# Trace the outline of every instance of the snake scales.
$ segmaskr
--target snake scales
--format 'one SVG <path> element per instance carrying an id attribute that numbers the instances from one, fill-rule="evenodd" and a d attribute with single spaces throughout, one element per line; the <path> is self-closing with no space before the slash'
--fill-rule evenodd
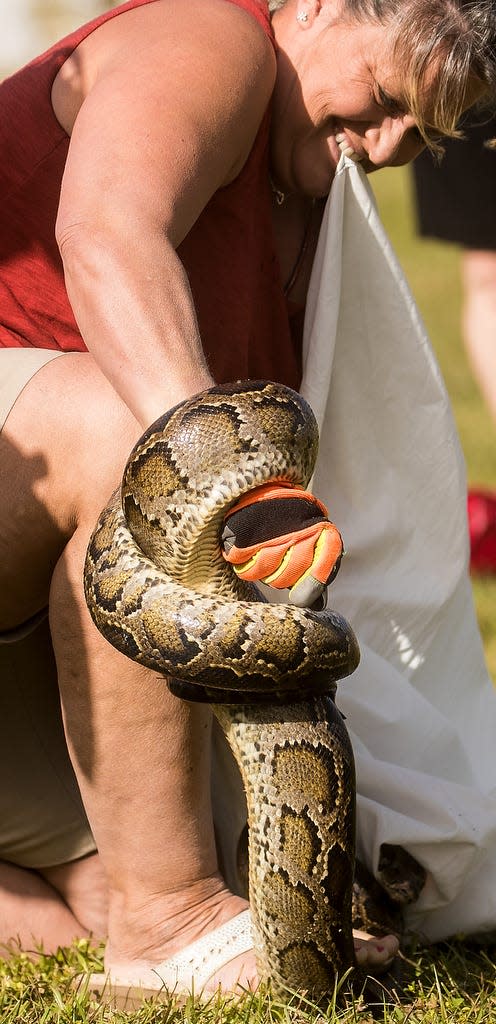
<path id="1" fill-rule="evenodd" d="M 248 804 L 250 900 L 255 943 L 261 975 L 276 987 L 324 994 L 354 961 L 351 920 L 354 856 L 355 785 L 353 757 L 344 723 L 334 704 L 335 681 L 355 670 L 359 656 L 354 634 L 340 614 L 266 603 L 254 586 L 238 580 L 220 554 L 220 537 L 225 513 L 245 491 L 271 480 L 282 480 L 307 486 L 317 453 L 317 427 L 311 410 L 299 394 L 267 381 L 218 386 L 176 407 L 149 428 L 131 453 L 120 490 L 103 512 L 89 546 L 85 570 L 85 596 L 96 626 L 119 651 L 169 678 L 172 691 L 183 697 L 209 701 L 233 750 L 244 781 Z"/>

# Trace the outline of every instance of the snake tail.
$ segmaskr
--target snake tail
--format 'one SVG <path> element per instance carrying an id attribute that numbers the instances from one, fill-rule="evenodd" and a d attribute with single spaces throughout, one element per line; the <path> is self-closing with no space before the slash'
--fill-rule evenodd
<path id="1" fill-rule="evenodd" d="M 304 991 L 316 999 L 332 991 L 336 980 L 355 964 L 351 920 L 354 868 L 355 826 L 355 774 L 353 754 L 344 721 L 332 699 L 323 697 L 308 702 L 258 709 L 255 715 L 252 706 L 214 707 L 214 711 L 230 745 L 240 769 L 246 793 L 249 821 L 258 823 L 248 830 L 249 896 L 260 972 L 277 992 Z"/>

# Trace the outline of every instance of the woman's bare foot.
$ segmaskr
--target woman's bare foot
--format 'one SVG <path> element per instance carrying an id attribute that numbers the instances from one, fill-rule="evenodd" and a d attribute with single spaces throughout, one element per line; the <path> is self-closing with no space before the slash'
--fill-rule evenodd
<path id="1" fill-rule="evenodd" d="M 55 888 L 51 885 L 37 872 L 5 862 L 0 862 L 0 955 L 7 957 L 11 948 L 17 947 L 36 956 L 42 947 L 45 953 L 54 953 L 61 946 L 70 945 L 75 939 L 87 936 L 89 934 L 76 918 Z"/>
<path id="2" fill-rule="evenodd" d="M 364 931 L 358 930 L 354 930 L 353 934 L 354 938 L 355 955 L 358 966 L 373 971 L 387 968 L 399 951 L 399 942 L 396 936 L 391 934 L 383 937 L 379 937 L 373 936 Z"/>
<path id="3" fill-rule="evenodd" d="M 105 957 L 105 971 L 113 985 L 140 986 L 160 990 L 160 966 L 182 953 L 186 948 L 233 919 L 248 907 L 247 901 L 229 892 L 220 874 L 215 875 L 192 884 L 183 892 L 164 895 L 147 907 L 138 908 L 133 914 L 127 913 L 127 920 L 133 923 L 119 949 L 108 942 Z M 205 986 L 205 991 L 213 991 L 219 988 L 226 992 L 233 992 L 238 985 L 245 989 L 256 988 L 258 981 L 255 954 L 252 949 L 230 960 L 210 978 Z"/>
<path id="4" fill-rule="evenodd" d="M 135 986 L 158 991 L 161 987 L 161 965 L 180 954 L 189 946 L 229 921 L 249 907 L 247 902 L 228 891 L 220 875 L 193 884 L 185 893 L 169 895 L 168 901 L 166 925 L 157 922 L 157 904 L 152 909 L 140 938 L 143 955 L 135 941 L 125 949 L 118 950 L 107 947 L 105 962 L 106 973 L 112 985 L 123 987 Z M 220 990 L 226 993 L 257 988 L 259 981 L 255 953 L 252 948 L 229 960 L 229 946 L 225 964 L 213 972 L 203 988 L 206 993 Z M 380 939 L 359 931 L 354 933 L 357 962 L 360 967 L 372 970 L 386 969 L 398 951 L 398 940 L 390 935 Z M 139 932 L 138 917 L 136 917 L 136 937 Z M 167 972 L 164 968 L 163 981 L 167 981 Z M 160 900 L 163 910 L 166 902 Z"/>
<path id="5" fill-rule="evenodd" d="M 359 967 L 373 972 L 385 970 L 391 964 L 399 949 L 399 941 L 393 934 L 378 938 L 363 931 L 353 930 L 356 961 Z M 222 989 L 233 991 L 237 983 L 246 988 L 256 988 L 258 981 L 255 956 L 252 952 L 236 958 L 229 963 L 224 970 L 218 972 L 212 977 L 209 987 L 214 988 L 220 985 Z M 240 980 L 242 975 L 248 977 L 248 983 Z"/>
<path id="6" fill-rule="evenodd" d="M 67 863 L 40 869 L 39 874 L 56 890 L 81 926 L 82 934 L 90 933 L 94 940 L 104 939 L 107 934 L 108 900 L 107 884 L 101 861 L 96 852 Z"/>
<path id="7" fill-rule="evenodd" d="M 379 938 L 369 935 L 364 931 L 354 930 L 354 937 L 355 954 L 358 966 L 373 973 L 376 971 L 380 972 L 388 968 L 399 950 L 399 943 L 394 934 Z M 226 965 L 223 969 L 212 976 L 207 987 L 208 991 L 220 988 L 224 991 L 235 991 L 237 985 L 245 989 L 256 989 L 259 981 L 254 950 L 237 957 Z"/>
<path id="8" fill-rule="evenodd" d="M 103 872 L 96 854 L 69 863 L 37 871 L 0 861 L 0 945 L 7 950 L 13 945 L 18 945 L 25 951 L 36 953 L 41 947 L 45 953 L 54 953 L 59 947 L 69 945 L 76 939 L 90 936 L 95 939 L 102 939 L 106 933 L 106 896 Z"/>

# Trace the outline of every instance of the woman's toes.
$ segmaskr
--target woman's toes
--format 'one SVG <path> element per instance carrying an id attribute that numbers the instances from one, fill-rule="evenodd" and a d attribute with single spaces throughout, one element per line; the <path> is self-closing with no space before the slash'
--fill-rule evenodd
<path id="1" fill-rule="evenodd" d="M 380 938 L 372 936 L 364 932 L 355 931 L 354 933 L 355 955 L 358 966 L 368 966 L 375 967 L 388 965 L 394 958 L 397 954 L 399 950 L 399 942 L 396 936 L 392 935 L 388 935 Z"/>
<path id="2" fill-rule="evenodd" d="M 254 950 L 236 957 L 216 972 L 209 980 L 206 986 L 207 991 L 215 991 L 220 987 L 223 992 L 234 992 L 242 990 L 255 990 L 259 984 L 259 980 Z"/>

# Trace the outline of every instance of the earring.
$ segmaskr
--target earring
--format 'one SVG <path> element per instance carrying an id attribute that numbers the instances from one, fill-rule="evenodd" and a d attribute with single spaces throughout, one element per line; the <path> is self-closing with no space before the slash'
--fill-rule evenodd
<path id="1" fill-rule="evenodd" d="M 303 11 L 300 11 L 296 16 L 296 20 L 301 23 L 306 23 L 308 20 L 308 16 L 307 12 Z"/>

